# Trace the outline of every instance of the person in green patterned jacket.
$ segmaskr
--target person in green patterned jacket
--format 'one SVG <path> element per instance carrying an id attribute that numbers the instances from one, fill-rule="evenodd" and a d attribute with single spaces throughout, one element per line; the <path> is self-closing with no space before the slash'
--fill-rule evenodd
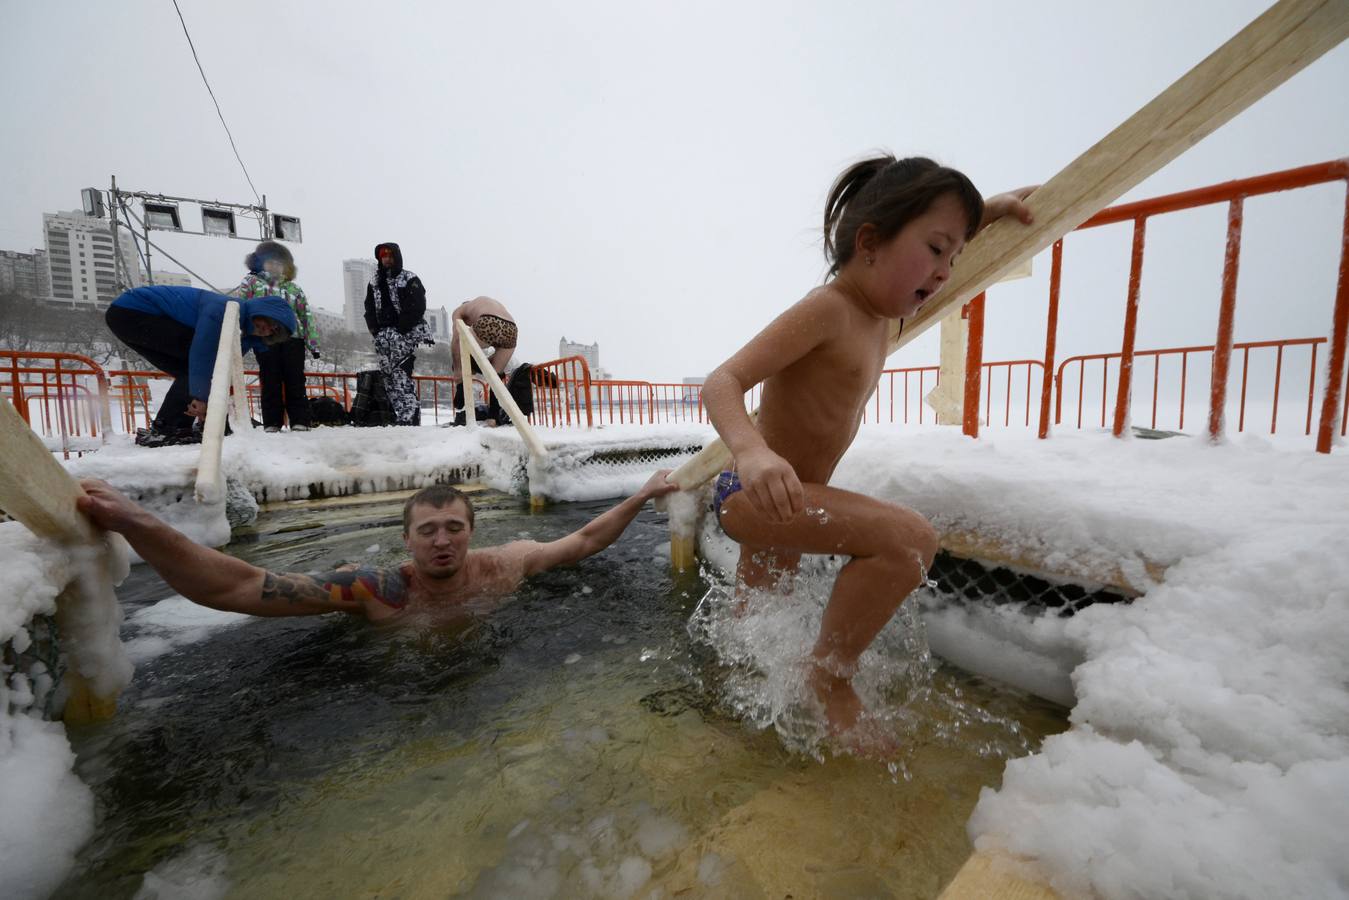
<path id="1" fill-rule="evenodd" d="M 245 260 L 250 272 L 232 294 L 246 300 L 269 295 L 285 299 L 295 313 L 299 328 L 286 343 L 257 356 L 261 390 L 262 417 L 265 433 L 279 432 L 286 417 L 292 432 L 309 431 L 311 421 L 305 386 L 305 356 L 307 352 L 315 359 L 320 358 L 317 325 L 309 309 L 304 292 L 295 282 L 296 268 L 290 251 L 282 244 L 270 240 L 261 242 Z"/>

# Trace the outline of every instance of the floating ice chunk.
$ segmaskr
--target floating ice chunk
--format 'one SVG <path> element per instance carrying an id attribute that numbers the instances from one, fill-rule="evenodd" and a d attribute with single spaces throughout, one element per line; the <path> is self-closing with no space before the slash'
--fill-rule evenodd
<path id="1" fill-rule="evenodd" d="M 365 551 L 368 554 L 373 554 L 379 552 L 381 548 L 380 544 L 376 543 L 366 548 Z"/>
<path id="2" fill-rule="evenodd" d="M 572 665 L 580 661 L 582 657 L 582 655 L 578 653 L 572 653 L 565 658 L 564 665 Z"/>
<path id="3" fill-rule="evenodd" d="M 507 836 L 507 840 L 511 840 L 515 838 L 525 831 L 530 824 L 530 819 L 524 819 L 515 826 L 514 826 Z"/>
<path id="4" fill-rule="evenodd" d="M 217 900 L 227 893 L 230 884 L 225 877 L 226 859 L 219 851 L 199 846 L 182 855 L 162 863 L 146 874 L 134 900 L 210 900 Z"/>
<path id="5" fill-rule="evenodd" d="M 649 881 L 652 873 L 652 866 L 647 860 L 639 856 L 629 856 L 619 865 L 617 875 L 613 884 L 612 895 L 618 897 L 631 897 Z"/>
<path id="6" fill-rule="evenodd" d="M 720 880 L 725 867 L 725 863 L 720 856 L 715 853 L 708 853 L 699 860 L 697 871 L 698 880 L 702 883 L 708 885 L 716 885 Z"/>
<path id="7" fill-rule="evenodd" d="M 153 605 L 141 609 L 127 616 L 127 624 L 135 628 L 135 634 L 124 645 L 128 656 L 134 663 L 142 663 L 184 645 L 203 640 L 219 628 L 248 623 L 252 618 L 244 614 L 211 609 L 194 603 L 179 595 L 175 595 Z"/>
<path id="8" fill-rule="evenodd" d="M 642 662 L 650 661 L 658 656 L 658 650 L 649 648 L 643 648 L 639 656 L 639 661 Z"/>
<path id="9" fill-rule="evenodd" d="M 582 585 L 580 589 L 581 593 L 588 595 L 593 593 L 593 589 L 588 585 Z"/>
<path id="10" fill-rule="evenodd" d="M 658 816 L 649 816 L 642 819 L 635 834 L 635 839 L 643 855 L 654 859 L 659 858 L 671 852 L 686 839 L 685 829 L 673 820 Z"/>

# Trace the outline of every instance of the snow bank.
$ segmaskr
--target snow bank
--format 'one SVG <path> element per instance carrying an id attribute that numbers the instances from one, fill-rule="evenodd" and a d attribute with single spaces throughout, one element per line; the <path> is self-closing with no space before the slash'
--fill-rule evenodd
<path id="1" fill-rule="evenodd" d="M 1001 790 L 985 789 L 968 827 L 976 845 L 1034 859 L 1056 888 L 1073 897 L 1093 892 L 1106 897 L 1328 897 L 1349 895 L 1349 859 L 1341 850 L 1349 812 L 1349 575 L 1349 455 L 1283 451 L 1255 437 L 1216 447 L 1191 439 L 1117 441 L 1101 434 L 1069 434 L 1045 442 L 1005 435 L 976 442 L 935 430 L 901 435 L 866 430 L 840 468 L 837 483 L 914 506 L 945 528 L 975 528 L 1011 549 L 1045 557 L 1067 575 L 1121 564 L 1143 578 L 1143 559 L 1169 563 L 1164 581 L 1132 604 L 1096 605 L 1067 620 L 1024 620 L 1018 640 L 1084 661 L 1071 673 L 1076 703 L 1070 732 L 1048 739 L 1041 753 L 1008 763 Z"/>
<path id="2" fill-rule="evenodd" d="M 92 548 L 67 549 L 35 537 L 22 524 L 0 522 L 0 648 L 9 648 L 0 661 L 0 837 L 0 878 L 6 896 L 44 898 L 59 884 L 73 862 L 75 852 L 94 831 L 94 798 L 73 772 L 74 756 L 60 723 L 42 720 L 50 701 L 62 703 L 57 675 L 45 662 L 24 657 L 36 637 L 29 630 L 35 616 L 55 616 L 58 596 L 70 584 L 80 585 L 80 594 L 65 599 L 63 644 L 81 660 L 80 670 L 98 695 L 117 694 L 131 680 L 131 665 L 117 639 L 122 616 L 108 581 L 125 577 L 125 557 L 114 550 L 110 567 Z"/>

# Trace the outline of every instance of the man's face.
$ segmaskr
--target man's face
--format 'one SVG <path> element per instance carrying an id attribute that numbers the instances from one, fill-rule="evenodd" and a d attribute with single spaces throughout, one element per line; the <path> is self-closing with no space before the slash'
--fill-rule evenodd
<path id="1" fill-rule="evenodd" d="M 409 526 L 404 538 L 415 568 L 422 577 L 434 580 L 450 578 L 458 572 L 466 559 L 472 530 L 466 504 L 460 499 L 440 508 L 418 503 L 412 507 L 409 518 Z"/>
<path id="2" fill-rule="evenodd" d="M 275 330 L 274 324 L 271 320 L 264 317 L 254 317 L 252 321 L 253 323 L 253 334 L 259 337 L 269 337 Z"/>
<path id="3" fill-rule="evenodd" d="M 378 255 L 379 262 L 384 268 L 389 269 L 394 268 L 395 260 L 392 250 L 384 249 Z"/>

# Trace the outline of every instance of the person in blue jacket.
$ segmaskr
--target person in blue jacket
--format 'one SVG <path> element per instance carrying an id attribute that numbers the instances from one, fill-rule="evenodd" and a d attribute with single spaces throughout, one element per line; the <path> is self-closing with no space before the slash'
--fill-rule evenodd
<path id="1" fill-rule="evenodd" d="M 175 378 L 149 429 L 138 434 L 136 442 L 144 447 L 196 441 L 193 422 L 205 416 L 225 308 L 232 298 L 194 287 L 152 285 L 126 291 L 111 303 L 104 317 L 111 332 L 156 367 Z M 298 328 L 291 306 L 281 297 L 267 296 L 240 301 L 240 336 L 242 351 L 264 352 L 270 346 L 284 343 Z"/>

